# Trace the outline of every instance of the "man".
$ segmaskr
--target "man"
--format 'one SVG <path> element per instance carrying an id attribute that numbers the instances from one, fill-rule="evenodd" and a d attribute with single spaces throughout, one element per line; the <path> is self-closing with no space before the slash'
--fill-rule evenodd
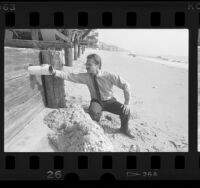
<path id="1" fill-rule="evenodd" d="M 86 69 L 88 73 L 80 73 L 76 74 L 72 73 L 66 73 L 62 71 L 54 70 L 52 68 L 52 75 L 73 82 L 87 85 L 90 92 L 91 97 L 91 101 L 89 109 L 89 113 L 92 119 L 96 121 L 100 121 L 101 111 L 107 111 L 116 114 L 120 116 L 121 123 L 121 127 L 119 131 L 124 134 L 131 138 L 134 138 L 130 131 L 128 127 L 130 116 L 130 89 L 128 83 L 123 79 L 120 76 L 106 72 L 103 72 L 101 69 L 102 64 L 101 63 L 101 57 L 96 54 L 92 54 L 87 56 Z M 113 93 L 112 89 L 114 85 L 120 88 L 124 91 L 125 102 L 122 104 L 113 97 Z"/>

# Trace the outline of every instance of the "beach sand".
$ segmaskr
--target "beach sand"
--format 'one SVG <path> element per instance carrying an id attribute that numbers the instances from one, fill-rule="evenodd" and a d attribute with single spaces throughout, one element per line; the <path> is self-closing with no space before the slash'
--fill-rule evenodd
<path id="1" fill-rule="evenodd" d="M 188 142 L 188 71 L 186 68 L 171 66 L 167 64 L 156 62 L 140 57 L 131 57 L 125 52 L 117 52 L 105 51 L 86 49 L 85 53 L 76 61 L 73 62 L 74 66 L 72 67 L 64 67 L 64 70 L 68 72 L 85 72 L 85 68 L 86 56 L 91 53 L 96 53 L 100 55 L 102 59 L 102 70 L 118 74 L 124 78 L 131 85 L 131 111 L 133 120 L 137 121 L 144 122 L 146 128 L 148 129 L 155 128 L 166 135 L 173 136 L 177 136 L 186 140 L 186 146 Z M 90 95 L 87 86 L 66 81 L 65 80 L 66 100 L 72 102 L 81 104 L 83 106 L 89 105 L 90 99 Z M 120 151 L 126 151 L 126 142 L 130 146 L 128 138 L 124 136 L 112 135 L 111 139 L 115 147 Z M 37 145 L 40 145 L 39 151 L 52 151 L 52 147 L 48 145 L 46 138 L 41 137 L 40 143 L 35 144 L 33 151 L 37 151 Z M 123 91 L 115 87 L 114 90 L 114 95 L 122 104 L 124 101 Z M 26 133 L 33 126 L 33 122 L 27 128 Z M 35 129 L 37 135 L 41 134 Z M 25 152 L 27 143 L 23 149 Z M 14 145 L 8 149 L 11 151 Z M 44 136 L 45 131 L 41 131 Z M 28 138 L 31 140 L 33 135 Z M 24 135 L 20 140 L 23 140 Z"/>
<path id="2" fill-rule="evenodd" d="M 188 144 L 188 70 L 185 64 L 181 66 L 176 63 L 172 66 L 171 63 L 160 62 L 157 60 L 156 62 L 142 57 L 130 57 L 124 52 L 115 52 L 95 50 L 88 50 L 77 62 L 73 63 L 77 65 L 69 70 L 75 72 L 85 72 L 85 68 L 84 64 L 86 60 L 86 56 L 91 53 L 96 53 L 100 55 L 102 59 L 102 70 L 118 74 L 128 81 L 131 86 L 131 108 L 133 119 L 135 118 L 135 121 L 143 122 L 148 128 L 155 127 L 160 132 L 162 132 L 167 135 L 183 138 Z M 66 81 L 66 92 L 71 96 L 68 101 L 74 100 L 74 102 L 79 102 L 79 104 L 89 104 L 90 96 L 88 89 L 85 85 L 77 84 Z M 123 91 L 115 86 L 114 89 L 114 95 L 120 102 L 124 103 L 124 98 Z M 119 141 L 121 137 L 113 140 L 113 142 L 116 146 L 116 148 L 121 148 L 122 152 L 123 150 L 120 146 L 129 141 L 123 138 L 125 140 Z M 118 139 L 119 145 L 115 144 Z M 67 67 L 64 70 L 69 71 Z"/>

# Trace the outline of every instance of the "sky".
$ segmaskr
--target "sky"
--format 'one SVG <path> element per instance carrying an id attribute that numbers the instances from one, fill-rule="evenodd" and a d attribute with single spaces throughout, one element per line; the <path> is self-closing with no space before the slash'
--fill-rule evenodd
<path id="1" fill-rule="evenodd" d="M 131 51 L 133 53 L 135 53 L 139 55 L 152 55 L 152 56 L 156 55 L 179 56 L 188 56 L 188 52 L 189 50 L 188 46 L 189 42 L 189 33 L 187 29 L 98 29 L 99 36 L 98 37 L 99 41 L 104 42 L 111 45 L 116 45 L 119 47 L 124 48 Z"/>

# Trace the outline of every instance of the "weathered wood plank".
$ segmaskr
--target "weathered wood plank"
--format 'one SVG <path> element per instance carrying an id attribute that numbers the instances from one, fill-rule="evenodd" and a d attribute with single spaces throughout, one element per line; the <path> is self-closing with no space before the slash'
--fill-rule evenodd
<path id="1" fill-rule="evenodd" d="M 7 81 L 4 87 L 4 90 L 5 94 L 10 94 L 10 92 L 15 92 L 18 88 L 29 87 L 24 89 L 28 89 L 27 93 L 28 92 L 29 92 L 35 89 L 38 84 L 42 85 L 42 83 L 41 76 L 38 76 L 26 74 L 25 76 L 18 77 L 14 79 Z"/>
<path id="2" fill-rule="evenodd" d="M 12 39 L 13 37 L 13 32 L 8 30 L 6 30 L 5 33 L 5 39 L 8 40 Z"/>
<path id="3" fill-rule="evenodd" d="M 7 63 L 8 62 L 5 67 L 4 72 L 9 74 L 9 73 L 18 71 L 22 71 L 22 69 L 25 71 L 27 71 L 28 66 L 27 64 L 27 60 L 29 59 L 25 58 L 24 57 L 25 63 L 23 60 L 21 63 L 16 60 L 15 63 L 12 63 L 13 60 L 12 59 L 8 59 Z"/>
<path id="4" fill-rule="evenodd" d="M 17 78 L 22 77 L 24 77 L 30 74 L 26 72 L 27 71 L 21 70 L 16 72 L 10 73 L 8 73 L 4 75 L 4 82 L 10 81 Z"/>
<path id="5" fill-rule="evenodd" d="M 33 97 L 34 101 L 33 99 L 34 102 L 31 102 L 31 100 L 27 101 L 25 105 L 20 105 L 16 108 L 11 110 L 10 112 L 5 114 L 5 124 L 7 125 L 5 130 L 6 130 L 10 127 L 14 127 L 17 121 L 22 121 L 24 125 L 19 125 L 21 124 L 16 125 L 17 126 L 19 126 L 19 130 L 21 127 L 21 129 L 28 123 L 26 122 L 30 120 L 25 118 L 25 117 L 29 112 L 30 111 L 34 108 L 38 108 L 38 110 L 43 109 L 44 109 L 44 107 L 41 100 L 40 95 L 35 96 L 37 97 Z M 32 114 L 31 116 L 34 118 L 38 114 Z M 29 110 L 26 109 L 29 108 Z"/>
<path id="6" fill-rule="evenodd" d="M 44 109 L 42 103 L 38 104 L 40 105 L 34 105 L 28 112 L 27 110 L 25 114 L 24 112 L 23 118 L 19 118 L 15 120 L 14 121 L 14 122 L 9 124 L 10 126 L 6 129 L 4 131 L 4 135 L 6 135 L 5 140 L 5 144 L 6 144 L 11 140 L 13 140 L 11 139 L 15 137 L 14 136 L 20 132 L 24 127 L 36 117 L 38 113 Z"/>
<path id="7" fill-rule="evenodd" d="M 66 36 L 64 35 L 56 29 L 40 29 L 40 31 L 42 35 L 43 40 L 46 41 L 56 41 L 56 37 L 55 37 L 56 35 L 61 39 L 69 43 L 70 43 L 70 39 Z"/>
<path id="8" fill-rule="evenodd" d="M 21 130 L 26 126 L 28 122 L 36 116 L 38 112 L 45 108 L 45 98 L 44 93 L 41 76 L 30 76 L 27 69 L 29 64 L 38 65 L 41 63 L 40 51 L 35 49 L 13 48 L 8 48 L 4 50 L 5 54 L 4 69 L 4 95 L 5 93 L 4 102 L 4 111 L 5 123 L 4 121 L 5 140 L 6 144 L 10 140 Z"/>
<path id="9" fill-rule="evenodd" d="M 57 36 L 61 39 L 69 43 L 70 42 L 70 38 L 66 36 L 57 30 L 55 29 L 54 31 Z"/>
<path id="10" fill-rule="evenodd" d="M 24 117 L 23 116 L 30 110 L 35 106 L 42 104 L 42 100 L 40 95 L 41 94 L 37 93 L 34 95 L 28 100 L 24 102 L 19 104 L 13 108 L 5 114 L 5 120 L 7 120 L 8 125 L 7 127 L 11 126 L 9 125 L 11 124 L 19 119 L 24 119 Z"/>
<path id="11" fill-rule="evenodd" d="M 29 100 L 32 96 L 36 94 L 40 94 L 44 104 L 45 104 L 44 92 L 41 80 L 40 82 L 34 78 L 32 79 L 31 77 L 30 81 L 26 80 L 23 84 L 23 81 L 21 81 L 13 82 L 11 86 L 11 84 L 6 84 L 5 93 L 5 99 L 4 99 L 6 106 L 5 104 L 5 108 L 6 112 L 13 108 L 14 108 L 19 104 L 23 103 Z M 21 86 L 20 84 L 21 82 Z"/>
<path id="12" fill-rule="evenodd" d="M 92 30 L 93 29 L 88 29 L 83 35 L 82 33 L 81 40 L 85 40 L 84 39 L 88 34 L 89 36 L 89 34 Z"/>
<path id="13" fill-rule="evenodd" d="M 40 46 L 37 46 L 38 41 L 34 41 L 33 42 L 25 40 L 18 40 L 19 41 L 18 42 L 14 42 L 17 41 L 17 40 L 13 40 L 13 46 L 17 46 L 21 48 L 18 49 L 16 48 L 15 47 L 16 51 L 11 48 L 8 47 L 4 48 L 8 51 L 5 53 L 5 57 L 7 64 L 12 64 L 10 65 L 15 66 L 15 64 L 21 64 L 21 62 L 24 62 L 24 59 L 21 59 L 23 56 L 16 57 L 16 53 L 20 53 L 19 52 L 23 53 L 28 63 L 26 64 L 34 64 L 35 62 L 40 60 L 39 54 L 39 50 L 35 51 L 38 53 L 30 53 L 34 50 L 32 49 L 26 49 L 26 51 L 21 47 L 26 47 L 31 44 L 33 43 L 35 45 L 30 47 L 33 47 L 40 48 Z M 72 66 L 72 49 L 67 44 L 69 43 L 64 43 L 52 41 L 39 41 L 39 42 L 44 43 L 48 43 L 52 45 L 48 46 L 44 47 L 46 48 L 41 47 L 43 48 L 41 49 L 54 48 L 64 49 L 65 52 L 64 57 L 65 55 L 65 60 L 69 66 Z M 13 58 L 16 58 L 15 62 L 14 60 L 13 62 Z M 27 67 L 25 66 L 24 68 L 26 69 Z M 11 66 L 11 70 L 9 71 L 13 70 Z M 10 68 L 9 66 L 8 69 Z M 14 43 L 18 43 L 16 44 Z M 23 66 L 22 64 L 21 66 Z"/>
<path id="14" fill-rule="evenodd" d="M 29 48 L 43 49 L 54 48 L 60 48 L 71 47 L 72 45 L 71 43 L 55 41 L 45 41 L 29 40 L 25 40 L 14 39 L 10 40 L 5 40 L 4 45 L 7 46 L 12 47 Z"/>
<path id="15" fill-rule="evenodd" d="M 41 34 L 44 41 L 56 41 L 55 33 L 54 31 L 53 33 L 54 29 L 40 29 Z"/>
<path id="16" fill-rule="evenodd" d="M 12 30 L 25 32 L 30 32 L 32 30 L 30 29 L 12 29 Z"/>
<path id="17" fill-rule="evenodd" d="M 30 49 L 32 48 L 27 49 L 21 48 L 17 48 L 5 47 L 4 50 L 5 54 L 4 52 L 4 56 L 5 58 L 4 59 L 6 63 L 6 65 L 9 64 L 13 64 L 14 67 L 15 65 L 23 62 L 27 62 L 23 60 L 26 58 L 31 64 L 32 62 L 37 64 L 40 59 L 39 55 L 40 51 L 41 50 L 35 49 Z M 15 60 L 16 61 L 11 61 L 11 60 Z M 20 52 L 20 56 L 19 54 Z"/>
<path id="18" fill-rule="evenodd" d="M 28 74 L 27 69 L 29 64 L 40 64 L 40 55 L 39 50 L 27 49 L 26 50 L 23 48 L 10 48 L 6 47 L 4 50 L 4 62 L 5 60 L 4 72 L 6 77 L 8 73 L 9 74 L 16 73 L 17 71 L 21 71 L 23 70 L 27 72 Z M 21 75 L 21 72 L 20 73 Z"/>
<path id="19" fill-rule="evenodd" d="M 31 32 L 32 40 L 39 40 L 39 34 L 38 36 L 39 29 L 31 29 Z"/>

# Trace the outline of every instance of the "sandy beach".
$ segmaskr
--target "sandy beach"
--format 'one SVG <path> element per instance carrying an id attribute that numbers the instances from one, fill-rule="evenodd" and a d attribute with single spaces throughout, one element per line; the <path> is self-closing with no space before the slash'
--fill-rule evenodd
<path id="1" fill-rule="evenodd" d="M 166 139 L 162 142 L 165 143 L 167 139 L 175 148 L 180 144 L 178 140 L 176 144 L 171 138 L 180 138 L 180 142 L 184 145 L 184 149 L 178 149 L 175 151 L 188 151 L 188 72 L 187 68 L 179 66 L 171 66 L 171 64 L 156 61 L 155 62 L 150 59 L 142 57 L 129 57 L 127 52 L 116 52 L 97 50 L 86 49 L 85 53 L 76 61 L 73 62 L 73 67 L 64 67 L 64 71 L 69 72 L 85 72 L 86 56 L 91 53 L 96 53 L 102 57 L 102 70 L 118 74 L 128 81 L 131 87 L 131 109 L 132 119 L 130 123 L 130 128 L 134 123 L 134 129 L 136 132 L 138 124 L 139 131 L 134 133 L 137 134 L 139 139 L 134 146 L 140 147 L 140 150 L 135 149 L 132 151 L 161 151 L 170 152 L 175 150 L 169 147 L 169 144 L 161 144 L 162 137 Z M 21 133 L 18 137 L 18 140 L 15 145 L 15 140 L 13 140 L 9 147 L 7 147 L 6 151 L 11 151 L 15 150 L 22 151 L 46 151 L 51 152 L 55 150 L 49 145 L 49 143 L 45 133 L 52 131 L 48 129 L 40 128 L 34 130 L 34 134 L 25 134 Z M 66 101 L 77 103 L 83 106 L 88 106 L 90 101 L 90 95 L 87 86 L 66 81 L 65 80 Z M 114 151 L 129 151 L 134 142 L 124 136 L 111 134 L 104 129 L 105 133 L 111 141 L 114 147 Z M 114 95 L 122 104 L 124 101 L 123 91 L 115 87 L 114 90 Z M 26 127 L 26 132 L 32 132 L 34 122 Z M 35 141 L 34 146 L 29 146 L 32 144 L 22 144 L 25 143 L 31 143 L 30 141 L 35 138 L 36 134 L 39 141 Z M 155 137 L 150 136 L 149 139 L 155 141 L 149 142 L 147 137 L 144 136 L 150 133 L 155 134 Z M 36 121 L 38 126 L 40 121 L 43 121 L 44 116 L 40 115 Z M 53 110 L 46 109 L 41 113 L 46 114 Z M 156 144 L 148 147 L 149 149 L 145 149 L 149 143 L 155 143 Z M 159 137 L 156 139 L 156 130 L 159 132 Z M 115 123 L 115 117 L 110 117 Z M 141 141 L 143 137 L 147 140 Z M 44 122 L 40 123 L 44 127 Z M 115 126 L 114 122 L 111 126 Z M 102 121 L 102 127 L 104 126 Z M 156 149 L 160 147 L 161 149 Z"/>
<path id="2" fill-rule="evenodd" d="M 85 54 L 79 59 L 79 63 L 71 69 L 74 72 L 85 71 L 84 68 L 86 57 L 89 53 L 96 53 L 100 55 L 103 63 L 102 70 L 115 73 L 120 75 L 130 83 L 132 96 L 131 105 L 131 109 L 134 115 L 149 123 L 149 126 L 156 126 L 169 134 L 173 134 L 183 136 L 187 139 L 188 135 L 188 71 L 186 68 L 178 67 L 156 62 L 138 57 L 133 58 L 127 55 L 127 53 L 121 52 L 122 53 L 115 52 L 92 50 L 87 50 Z M 76 84 L 66 81 L 66 85 L 67 89 L 73 97 L 79 98 L 81 97 L 83 101 L 90 101 L 89 91 L 85 85 Z M 124 103 L 123 91 L 117 88 L 114 88 L 115 97 L 121 102 Z"/>

